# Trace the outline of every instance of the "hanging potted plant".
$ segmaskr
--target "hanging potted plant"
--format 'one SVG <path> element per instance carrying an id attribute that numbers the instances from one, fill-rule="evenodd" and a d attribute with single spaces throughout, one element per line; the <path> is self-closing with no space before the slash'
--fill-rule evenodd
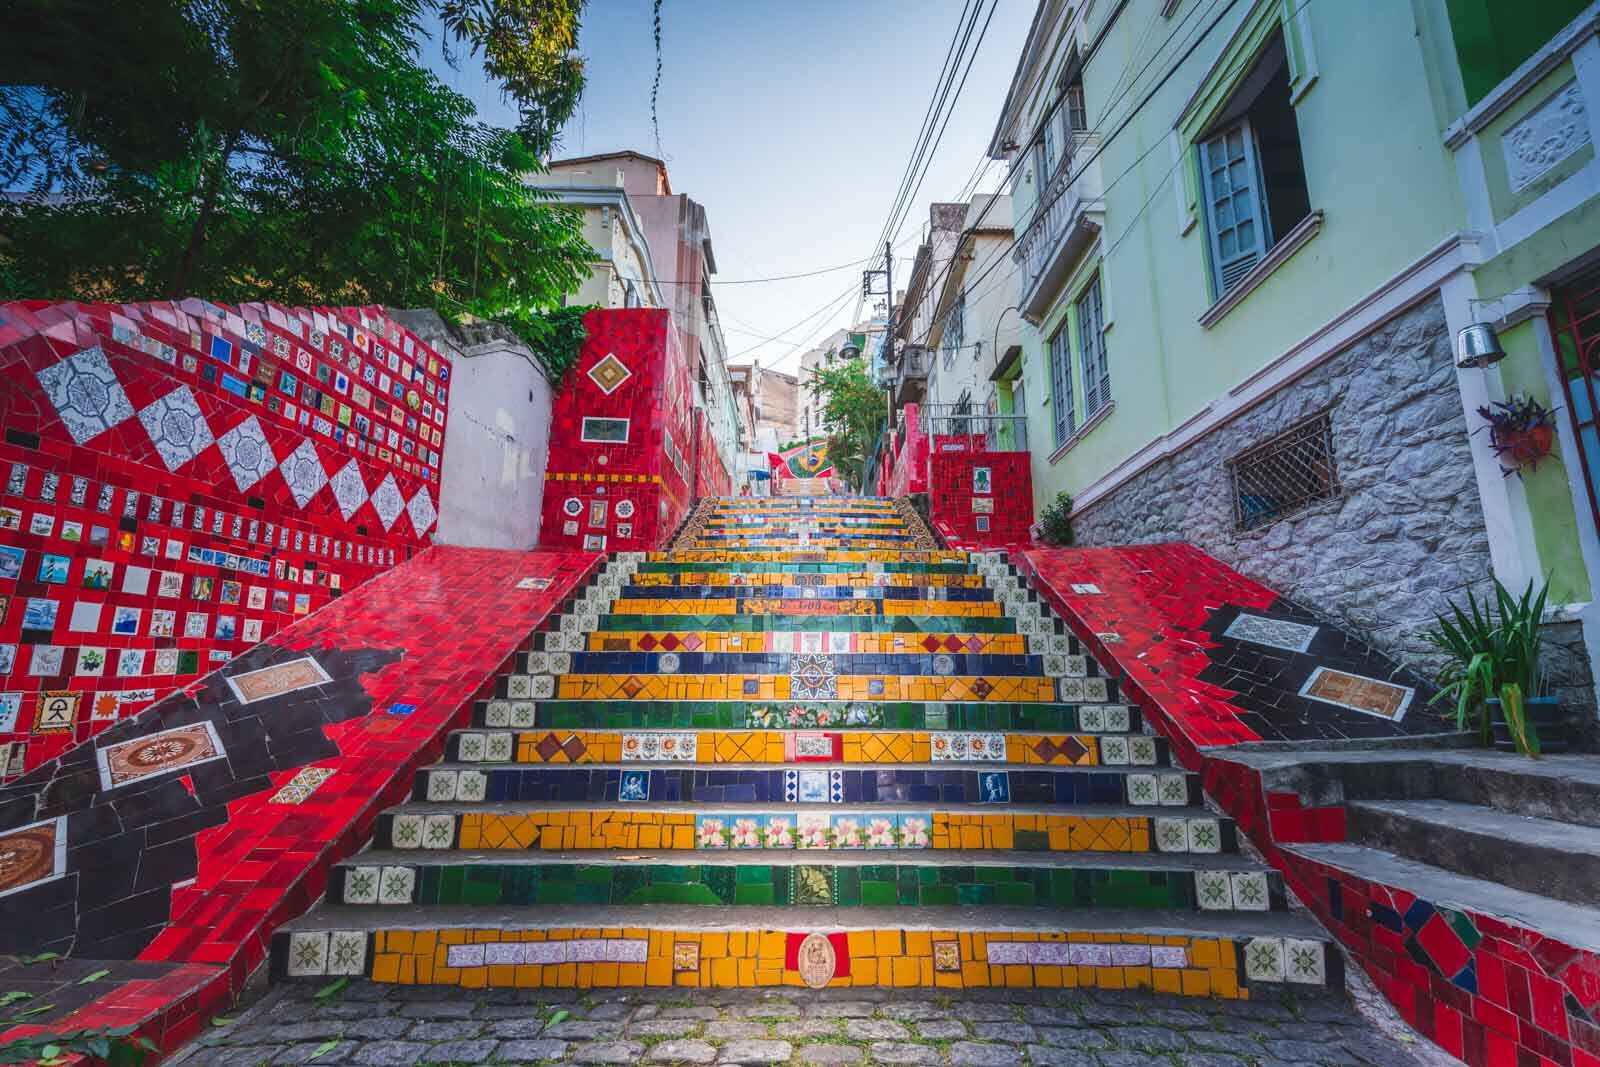
<path id="1" fill-rule="evenodd" d="M 1558 698 L 1548 695 L 1546 678 L 1540 664 L 1543 617 L 1549 583 L 1536 592 L 1532 582 L 1520 597 L 1514 596 L 1496 579 L 1494 599 L 1480 603 L 1469 589 L 1465 609 L 1452 603 L 1449 617 L 1436 615 L 1436 628 L 1423 634 L 1424 639 L 1450 657 L 1436 677 L 1441 688 L 1433 700 L 1454 700 L 1458 729 L 1475 728 L 1484 744 L 1536 758 L 1543 751 L 1564 752 L 1568 745 Z"/>
<path id="2" fill-rule="evenodd" d="M 1536 471 L 1538 463 L 1554 454 L 1556 436 L 1554 410 L 1544 407 L 1531 397 L 1517 396 L 1512 399 L 1478 408 L 1478 414 L 1487 421 L 1492 448 L 1505 476 L 1520 474 L 1524 468 Z"/>

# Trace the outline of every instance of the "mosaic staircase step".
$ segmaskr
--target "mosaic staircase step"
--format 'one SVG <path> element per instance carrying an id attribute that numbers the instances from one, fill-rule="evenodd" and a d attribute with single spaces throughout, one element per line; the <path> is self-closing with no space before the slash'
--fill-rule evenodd
<path id="1" fill-rule="evenodd" d="M 1199 775 L 1180 770 L 1164 770 L 1156 774 L 1131 768 L 1005 771 L 951 768 L 948 764 L 903 764 L 872 770 L 783 770 L 760 765 L 724 765 L 709 770 L 696 767 L 616 765 L 486 767 L 470 763 L 439 763 L 416 775 L 413 800 L 508 802 L 689 802 L 701 804 L 813 803 L 974 804 L 993 810 L 1012 805 L 1092 805 L 1169 806 L 1198 805 L 1202 799 Z"/>
<path id="2" fill-rule="evenodd" d="M 789 804 L 688 804 L 542 803 L 532 808 L 527 802 L 412 803 L 382 812 L 374 831 L 378 847 L 402 849 L 706 849 L 780 847 L 800 852 L 848 850 L 855 847 L 890 850 L 999 849 L 1038 852 L 1221 854 L 1238 850 L 1234 823 L 1201 809 L 1095 805 L 1063 811 L 1037 806 L 990 810 L 955 805 L 906 809 L 899 805 L 840 804 L 829 807 Z M 862 833 L 883 844 L 859 843 Z"/>
<path id="3" fill-rule="evenodd" d="M 328 900 L 334 905 L 538 906 L 580 904 L 613 907 L 655 904 L 710 906 L 881 907 L 981 906 L 1239 911 L 1285 910 L 1286 904 L 1280 875 L 1232 857 L 1210 858 L 1202 869 L 1159 856 L 1093 856 L 1065 853 L 1035 853 L 1024 862 L 1012 853 L 960 851 L 925 853 L 834 850 L 823 856 L 764 849 L 740 853 L 703 850 L 508 857 L 504 851 L 370 851 L 336 866 L 329 877 Z"/>
<path id="4" fill-rule="evenodd" d="M 1107 763 L 1153 763 L 1145 757 L 1152 744 L 1159 752 L 1165 740 L 1140 734 L 1138 712 L 1127 705 L 999 702 L 972 703 L 885 701 L 863 702 L 823 701 L 578 701 L 515 699 L 505 695 L 474 702 L 472 726 L 493 729 L 621 728 L 688 729 L 888 727 L 902 730 L 1023 731 L 1062 733 L 1134 733 L 1128 738 L 1129 754 L 1124 760 L 1114 752 L 1107 756 Z"/>
<path id="5" fill-rule="evenodd" d="M 689 562 L 647 561 L 637 565 L 637 573 L 644 575 L 724 574 L 729 576 L 775 573 L 802 575 L 878 575 L 976 576 L 980 573 L 963 557 L 959 562 L 908 562 L 897 559 L 863 563 L 849 561 L 837 562 L 803 562 L 784 559 L 747 560 L 739 562 L 709 561 L 699 563 Z"/>
<path id="6" fill-rule="evenodd" d="M 605 639 L 611 632 L 750 633 L 774 636 L 803 632 L 903 635 L 920 641 L 921 636 L 964 637 L 975 635 L 1067 636 L 1049 628 L 1042 634 L 1039 627 L 1021 628 L 1024 621 L 1005 616 L 966 616 L 954 623 L 949 616 L 883 615 L 665 614 L 656 613 L 636 614 L 609 612 L 594 615 L 594 624 L 584 629 L 584 637 Z M 553 617 L 537 637 L 552 637 L 551 631 L 569 633 L 564 620 L 576 617 L 570 613 Z"/>
<path id="7" fill-rule="evenodd" d="M 1028 987 L 1148 987 L 1163 992 L 1215 997 L 1318 995 L 1342 985 L 1342 959 L 1315 923 L 1291 913 L 1165 912 L 1089 909 L 1064 913 L 1040 908 L 970 907 L 871 908 L 754 906 L 732 909 L 650 904 L 604 909 L 604 925 L 589 906 L 427 908 L 372 905 L 322 909 L 278 929 L 271 944 L 272 979 L 359 975 L 384 983 L 454 985 L 473 988 L 684 986 L 872 985 L 937 988 Z"/>
<path id="8" fill-rule="evenodd" d="M 852 563 L 949 564 L 970 566 L 969 556 L 963 552 L 932 550 L 872 550 L 825 548 L 760 550 L 704 549 L 697 548 L 648 553 L 645 562 L 677 564 L 740 563 Z"/>
<path id="9" fill-rule="evenodd" d="M 628 601 L 667 598 L 675 600 L 691 599 L 744 601 L 756 599 L 902 601 L 941 601 L 978 603 L 995 601 L 994 591 L 985 586 L 933 586 L 910 584 L 817 585 L 768 581 L 731 584 L 686 584 L 664 585 L 631 583 L 623 588 L 614 602 L 614 612 L 627 613 Z"/>
<path id="10" fill-rule="evenodd" d="M 1467 876 L 1485 878 L 1518 889 L 1575 904 L 1600 907 L 1600 828 L 1504 812 L 1474 804 L 1432 800 L 1368 800 L 1351 802 L 1346 808 L 1349 839 L 1383 850 L 1413 856 Z"/>
<path id="11" fill-rule="evenodd" d="M 1419 860 L 1360 844 L 1342 843 L 1284 845 L 1285 850 L 1350 876 L 1358 884 L 1379 887 L 1404 887 L 1394 892 L 1396 908 L 1389 908 L 1375 899 L 1365 907 L 1368 922 L 1392 932 L 1396 939 L 1407 938 L 1408 925 L 1423 926 L 1434 911 L 1450 909 L 1493 918 L 1513 929 L 1539 932 L 1553 952 L 1559 946 L 1600 954 L 1600 908 L 1558 900 L 1482 878 L 1465 875 Z M 1422 915 L 1408 914 L 1412 901 L 1426 910 Z M 1436 966 L 1448 966 L 1448 960 L 1430 961 Z M 1440 916 L 1448 922 L 1449 916 L 1441 911 Z"/>
<path id="12" fill-rule="evenodd" d="M 787 674 L 795 684 L 810 688 L 821 688 L 833 679 L 886 676 L 1057 678 L 1062 677 L 1099 677 L 1099 669 L 1089 657 L 1055 654 L 930 653 L 919 650 L 894 652 L 680 651 L 676 652 L 610 651 L 547 654 L 546 672 L 554 675 L 649 674 L 674 675 L 685 678 L 701 675 L 762 676 Z"/>
<path id="13" fill-rule="evenodd" d="M 700 730 L 690 731 L 570 729 L 537 729 L 525 731 L 454 731 L 447 737 L 444 758 L 450 762 L 495 763 L 612 763 L 637 760 L 713 764 L 729 763 L 804 764 L 889 764 L 937 762 L 1051 766 L 1127 765 L 1136 750 L 1128 738 L 1080 733 L 913 731 L 858 729 L 824 730 Z M 1166 766 L 1171 756 L 1162 739 L 1155 739 L 1156 766 Z"/>
<path id="14" fill-rule="evenodd" d="M 575 651 L 606 652 L 803 653 L 814 654 L 889 654 L 1084 655 L 1077 640 L 1067 635 L 1025 635 L 1013 633 L 982 634 L 974 632 L 872 632 L 819 628 L 799 634 L 747 630 L 711 629 L 672 631 L 597 629 Z M 548 660 L 527 652 L 519 663 L 520 673 L 548 673 Z M 559 648 L 549 649 L 541 645 L 536 651 L 569 651 L 564 640 Z"/>

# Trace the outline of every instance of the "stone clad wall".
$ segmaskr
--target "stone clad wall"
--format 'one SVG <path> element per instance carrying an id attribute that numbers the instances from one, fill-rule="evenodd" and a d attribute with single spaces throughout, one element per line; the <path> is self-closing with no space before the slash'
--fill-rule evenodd
<path id="1" fill-rule="evenodd" d="M 1186 540 L 1395 655 L 1426 669 L 1434 662 L 1418 636 L 1448 599 L 1485 584 L 1492 568 L 1443 308 L 1437 296 L 1398 315 L 1273 396 L 1175 456 L 1162 461 L 1073 518 L 1079 544 L 1104 545 Z M 1324 409 L 1331 413 L 1333 444 L 1342 494 L 1258 529 L 1240 532 L 1235 525 L 1227 459 Z"/>

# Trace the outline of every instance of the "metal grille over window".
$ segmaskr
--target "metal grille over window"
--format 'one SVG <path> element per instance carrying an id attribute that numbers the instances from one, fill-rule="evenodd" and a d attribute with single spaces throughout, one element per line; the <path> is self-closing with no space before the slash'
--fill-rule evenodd
<path id="1" fill-rule="evenodd" d="M 1097 274 L 1077 303 L 1085 390 L 1085 419 L 1091 418 L 1110 402 L 1110 388 L 1109 367 L 1105 351 L 1104 321 L 1100 278 Z"/>
<path id="2" fill-rule="evenodd" d="M 1237 529 L 1248 530 L 1260 528 L 1316 502 L 1337 497 L 1341 492 L 1333 456 L 1330 417 L 1326 412 L 1305 421 L 1227 461 L 1232 487 Z"/>

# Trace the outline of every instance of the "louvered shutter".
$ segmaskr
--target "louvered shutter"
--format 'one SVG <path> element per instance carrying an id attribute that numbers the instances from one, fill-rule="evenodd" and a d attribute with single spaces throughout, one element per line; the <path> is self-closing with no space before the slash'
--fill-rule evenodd
<path id="1" fill-rule="evenodd" d="M 1253 134 L 1247 121 L 1243 121 L 1200 145 L 1201 165 L 1211 245 L 1213 274 L 1218 298 L 1224 295 L 1260 261 L 1270 241 L 1261 193 L 1260 172 Z"/>

